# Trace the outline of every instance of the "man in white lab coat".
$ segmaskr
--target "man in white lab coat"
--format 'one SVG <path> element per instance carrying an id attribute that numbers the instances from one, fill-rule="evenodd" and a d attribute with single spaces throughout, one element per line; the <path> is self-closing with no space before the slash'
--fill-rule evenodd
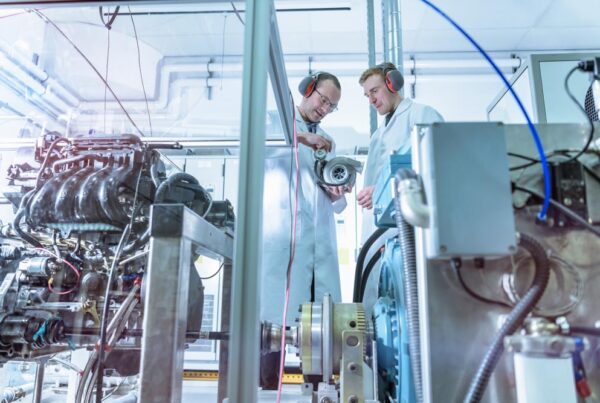
<path id="1" fill-rule="evenodd" d="M 365 70 L 359 79 L 359 83 L 363 88 L 364 94 L 380 115 L 385 115 L 385 122 L 372 134 L 369 146 L 368 155 L 364 176 L 363 188 L 357 195 L 359 205 L 363 207 L 363 222 L 362 239 L 363 243 L 376 229 L 373 212 L 373 193 L 376 182 L 384 167 L 389 161 L 388 156 L 394 152 L 401 154 L 410 153 L 411 141 L 411 133 L 415 124 L 436 122 L 443 121 L 442 116 L 432 107 L 414 102 L 410 99 L 402 97 L 399 92 L 403 85 L 404 81 L 401 74 L 392 63 L 387 62 Z"/>
<path id="2" fill-rule="evenodd" d="M 324 117 L 336 110 L 341 94 L 341 86 L 335 76 L 325 72 L 319 72 L 305 78 L 300 84 L 299 89 L 303 97 L 296 110 L 295 125 L 299 146 L 300 185 L 298 195 L 297 224 L 295 236 L 295 254 L 291 270 L 290 293 L 286 325 L 294 325 L 300 304 L 312 301 L 322 301 L 324 293 L 330 293 L 334 302 L 341 302 L 341 297 L 334 214 L 342 211 L 346 204 L 344 193 L 349 192 L 350 188 L 319 185 L 314 171 L 315 159 L 313 154 L 316 149 L 324 149 L 332 154 L 335 150 L 335 142 L 318 126 Z M 266 150 L 263 214 L 263 248 L 261 278 L 261 307 L 260 318 L 277 324 L 282 324 L 285 295 L 287 280 L 286 276 L 291 249 L 291 234 L 296 173 L 292 150 L 287 148 Z M 272 353 L 261 356 L 261 382 L 264 389 L 276 388 L 277 382 L 276 371 L 279 367 L 279 353 Z"/>

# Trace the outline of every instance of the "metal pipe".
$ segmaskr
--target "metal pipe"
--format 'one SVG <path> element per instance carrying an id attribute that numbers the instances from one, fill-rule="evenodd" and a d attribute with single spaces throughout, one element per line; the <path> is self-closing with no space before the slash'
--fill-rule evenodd
<path id="1" fill-rule="evenodd" d="M 375 41 L 375 30 L 374 5 L 373 0 L 367 0 L 367 27 L 368 49 L 368 66 L 370 67 L 376 65 L 375 54 L 376 50 Z M 370 132 L 371 134 L 375 132 L 377 128 L 377 113 L 375 109 L 369 106 L 369 114 Z"/>
<path id="2" fill-rule="evenodd" d="M 396 66 L 400 71 L 404 71 L 403 54 L 402 36 L 401 13 L 401 9 L 400 0 L 391 0 L 392 6 L 391 18 L 393 22 L 393 29 L 391 35 L 395 38 L 394 43 L 394 47 L 392 50 L 393 56 L 393 60 Z"/>
<path id="3" fill-rule="evenodd" d="M 38 361 L 36 368 L 34 382 L 34 388 L 33 392 L 32 403 L 40 403 L 42 398 L 42 394 L 44 378 L 45 367 L 45 363 Z"/>
<path id="4" fill-rule="evenodd" d="M 388 34 L 389 14 L 389 0 L 381 0 L 381 11 L 382 15 L 381 19 L 382 23 L 382 36 L 383 42 L 382 61 L 389 61 L 389 48 L 388 37 L 387 32 Z"/>
<path id="5" fill-rule="evenodd" d="M 399 182 L 397 188 L 400 199 L 401 212 L 405 220 L 412 225 L 423 228 L 427 228 L 429 225 L 429 218 L 430 214 L 428 206 L 424 201 L 422 188 L 418 180 L 410 178 L 412 179 L 404 179 Z"/>

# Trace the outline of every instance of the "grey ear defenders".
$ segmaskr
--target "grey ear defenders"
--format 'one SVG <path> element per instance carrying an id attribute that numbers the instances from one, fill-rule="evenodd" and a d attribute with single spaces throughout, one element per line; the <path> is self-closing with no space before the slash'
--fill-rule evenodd
<path id="1" fill-rule="evenodd" d="M 404 79 L 402 75 L 392 63 L 385 62 L 375 66 L 381 70 L 385 78 L 386 87 L 390 92 L 395 93 L 399 91 L 403 87 Z"/>

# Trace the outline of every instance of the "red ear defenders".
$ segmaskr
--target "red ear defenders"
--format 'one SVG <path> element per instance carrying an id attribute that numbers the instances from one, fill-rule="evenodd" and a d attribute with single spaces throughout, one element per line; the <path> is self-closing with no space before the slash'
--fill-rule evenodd
<path id="1" fill-rule="evenodd" d="M 394 67 L 389 63 L 382 63 L 382 64 L 375 66 L 381 70 L 385 78 L 386 87 L 390 92 L 395 93 L 399 91 L 403 87 L 404 83 L 404 79 L 401 73 Z"/>
<path id="2" fill-rule="evenodd" d="M 317 86 L 321 72 L 317 72 L 313 74 L 305 77 L 299 84 L 298 88 L 299 92 L 303 95 L 303 97 L 307 98 L 313 93 Z"/>

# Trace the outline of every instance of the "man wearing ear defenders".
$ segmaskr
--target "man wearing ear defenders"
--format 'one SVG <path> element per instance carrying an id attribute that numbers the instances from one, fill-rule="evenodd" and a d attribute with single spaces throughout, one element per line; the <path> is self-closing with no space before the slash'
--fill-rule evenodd
<path id="1" fill-rule="evenodd" d="M 378 178 L 388 160 L 387 156 L 394 152 L 401 154 L 410 153 L 411 141 L 411 133 L 415 124 L 424 124 L 443 121 L 443 117 L 432 107 L 414 102 L 410 99 L 402 97 L 399 91 L 403 87 L 404 81 L 403 76 L 392 63 L 386 62 L 365 70 L 360 77 L 359 84 L 363 87 L 364 95 L 369 99 L 369 103 L 375 108 L 380 115 L 385 115 L 385 122 L 372 134 L 370 143 L 364 176 L 364 187 L 357 195 L 358 204 L 363 208 L 363 242 L 376 230 L 372 209 L 373 205 L 372 197 L 375 185 Z"/>
<path id="2" fill-rule="evenodd" d="M 318 72 L 304 78 L 298 88 L 303 97 L 296 110 L 295 128 L 299 145 L 298 152 L 300 174 L 298 199 L 297 226 L 295 237 L 295 255 L 291 271 L 289 307 L 286 319 L 287 325 L 293 324 L 297 317 L 300 304 L 311 301 L 322 301 L 325 293 L 330 293 L 333 302 L 341 302 L 341 296 L 334 212 L 341 212 L 346 204 L 344 193 L 349 192 L 349 188 L 330 186 L 320 186 L 314 171 L 315 160 L 314 151 L 320 148 L 332 153 L 335 148 L 334 140 L 320 128 L 320 123 L 327 115 L 336 110 L 341 96 L 341 87 L 338 79 L 330 73 Z M 279 157 L 266 158 L 265 189 L 263 211 L 263 252 L 261 274 L 261 320 L 281 325 L 286 285 L 286 272 L 291 252 L 291 224 L 293 213 L 293 198 L 296 173 L 292 166 L 290 149 L 273 151 L 280 151 Z M 263 389 L 277 389 L 280 354 L 276 352 L 261 355 L 260 382 Z"/>

